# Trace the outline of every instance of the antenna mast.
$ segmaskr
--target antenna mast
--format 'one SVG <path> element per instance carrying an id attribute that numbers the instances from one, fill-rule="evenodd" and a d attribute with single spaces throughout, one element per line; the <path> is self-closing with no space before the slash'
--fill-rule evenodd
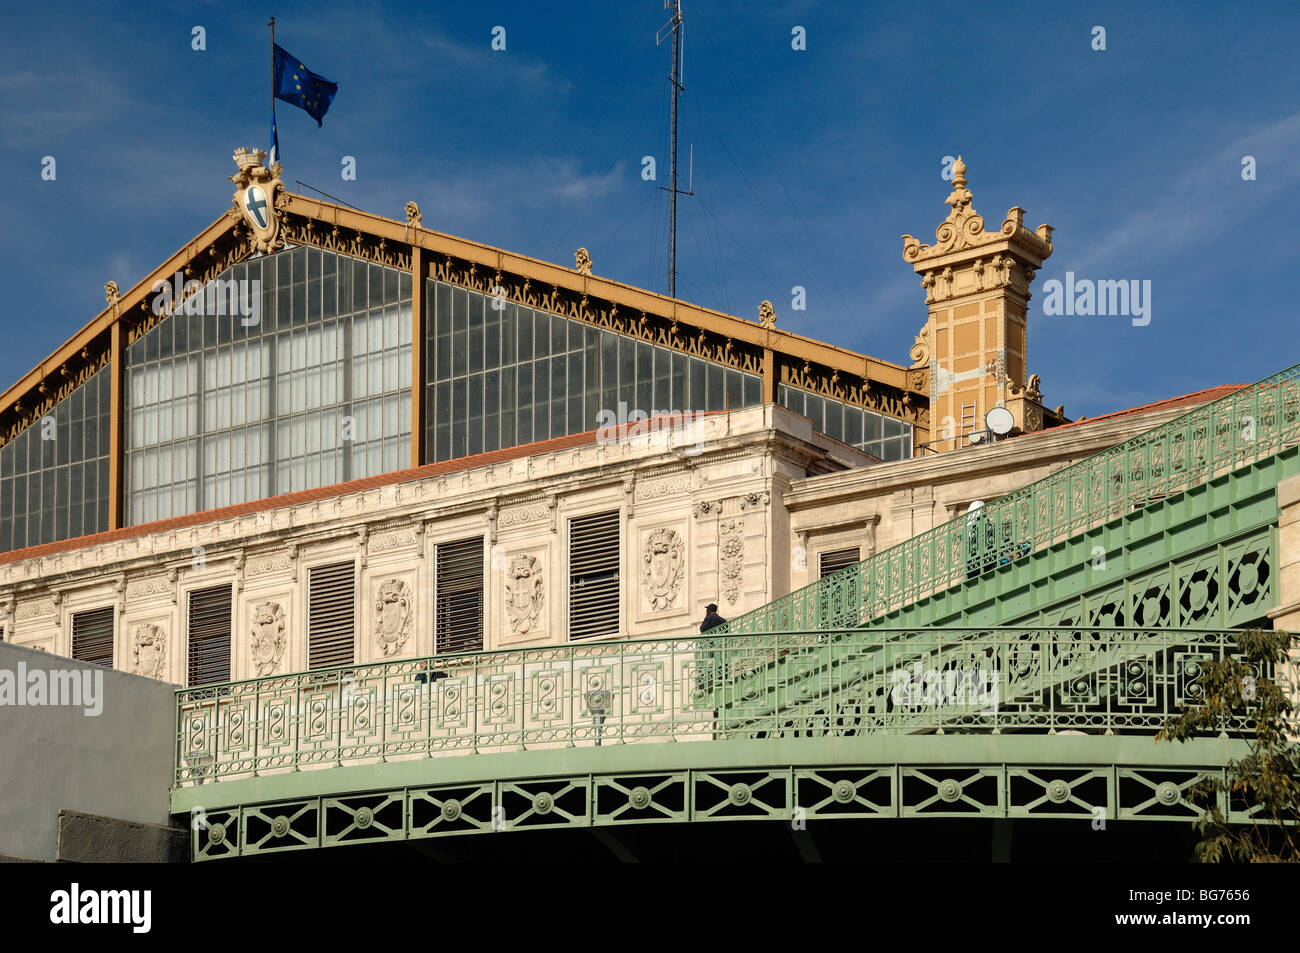
<path id="1" fill-rule="evenodd" d="M 681 9 L 681 0 L 664 0 L 664 8 L 673 10 L 672 19 L 657 33 L 656 46 L 660 45 L 670 30 L 673 37 L 673 66 L 670 78 L 671 90 L 671 144 L 670 185 L 666 190 L 670 192 L 670 211 L 669 220 L 670 240 L 668 276 L 670 297 L 676 297 L 676 274 L 677 231 L 676 220 L 678 194 L 693 194 L 693 181 L 686 192 L 680 192 L 678 188 L 678 94 L 685 87 L 682 83 L 682 31 L 683 19 Z"/>

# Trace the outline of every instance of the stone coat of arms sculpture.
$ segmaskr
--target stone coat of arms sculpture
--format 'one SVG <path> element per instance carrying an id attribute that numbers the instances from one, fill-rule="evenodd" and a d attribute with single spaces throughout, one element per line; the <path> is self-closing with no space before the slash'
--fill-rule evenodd
<path id="1" fill-rule="evenodd" d="M 286 643 L 285 624 L 285 614 L 281 605 L 275 602 L 267 601 L 253 605 L 250 629 L 250 646 L 253 663 L 259 676 L 268 676 L 276 672 L 283 657 Z"/>
<path id="2" fill-rule="evenodd" d="M 405 582 L 394 577 L 383 581 L 379 587 L 375 602 L 376 645 L 383 655 L 392 656 L 402 651 L 410 636 L 413 613 L 409 590 Z"/>
<path id="3" fill-rule="evenodd" d="M 154 678 L 164 678 L 166 673 L 166 635 L 162 628 L 155 624 L 147 624 L 136 627 L 133 639 L 134 670 L 139 674 Z"/>
<path id="4" fill-rule="evenodd" d="M 684 545 L 678 533 L 674 529 L 662 528 L 652 532 L 647 539 L 645 551 L 642 556 L 643 564 L 642 576 L 645 594 L 653 610 L 668 609 L 676 600 L 684 574 Z"/>
<path id="5" fill-rule="evenodd" d="M 265 151 L 240 148 L 232 156 L 240 170 L 229 179 L 236 187 L 232 209 L 252 231 L 256 250 L 268 254 L 283 248 L 286 242 L 280 233 L 281 218 L 277 206 L 284 193 L 280 163 L 276 163 L 268 169 L 262 164 L 266 156 Z"/>
<path id="6" fill-rule="evenodd" d="M 533 629 L 538 621 L 544 602 L 543 584 L 540 565 L 534 557 L 522 554 L 512 559 L 507 570 L 506 597 L 506 609 L 509 620 L 515 632 L 523 634 Z"/>

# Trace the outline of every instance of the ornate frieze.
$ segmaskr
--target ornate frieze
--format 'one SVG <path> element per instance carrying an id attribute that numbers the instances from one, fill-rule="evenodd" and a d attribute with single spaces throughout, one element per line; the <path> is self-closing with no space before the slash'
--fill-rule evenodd
<path id="1" fill-rule="evenodd" d="M 740 510 L 753 510 L 760 509 L 770 503 L 770 492 L 766 491 L 754 492 L 742 495 L 739 499 L 738 505 Z"/>
<path id="2" fill-rule="evenodd" d="M 369 539 L 368 549 L 373 554 L 377 554 L 390 551 L 410 548 L 416 545 L 419 539 L 417 527 L 409 526 L 393 531 L 377 533 Z"/>
<path id="3" fill-rule="evenodd" d="M 519 554 L 510 559 L 506 572 L 506 613 L 513 630 L 521 635 L 537 628 L 544 602 L 544 587 L 540 562 L 535 557 L 525 554 Z"/>
<path id="4" fill-rule="evenodd" d="M 256 604 L 251 608 L 250 633 L 250 652 L 253 664 L 258 675 L 263 677 L 273 674 L 278 670 L 286 647 L 285 614 L 282 605 L 273 601 L 264 601 Z"/>
<path id="5" fill-rule="evenodd" d="M 498 526 L 503 529 L 522 524 L 546 520 L 550 515 L 551 510 L 546 503 L 538 503 L 538 504 L 504 510 L 499 517 Z"/>
<path id="6" fill-rule="evenodd" d="M 951 267 L 924 272 L 921 281 L 922 288 L 926 290 L 925 304 L 936 304 L 966 295 L 1005 288 L 1014 290 L 1027 300 L 1031 297 L 1029 288 L 1035 273 L 1034 269 L 1023 265 L 1008 255 L 995 254 L 988 259 L 980 258 L 975 259 L 969 271 L 961 271 L 954 273 Z"/>
<path id="7" fill-rule="evenodd" d="M 383 656 L 392 656 L 401 652 L 411 635 L 413 612 L 409 587 L 402 579 L 390 578 L 380 582 L 375 602 L 375 626 L 376 646 Z"/>
<path id="8" fill-rule="evenodd" d="M 440 258 L 430 258 L 429 277 L 490 295 L 498 293 L 507 300 L 585 322 L 595 326 L 679 350 L 754 374 L 762 374 L 763 349 L 702 329 L 687 327 L 669 318 L 621 309 L 614 303 L 550 284 L 540 285 L 527 278 L 503 272 L 490 272 L 478 265 L 445 254 Z"/>
<path id="9" fill-rule="evenodd" d="M 692 481 L 690 474 L 684 474 L 670 478 L 654 481 L 649 481 L 638 485 L 636 495 L 637 499 L 642 501 L 651 500 L 688 493 L 691 489 Z"/>
<path id="10" fill-rule="evenodd" d="M 673 606 L 680 591 L 685 572 L 685 547 L 679 534 L 671 528 L 658 528 L 648 535 L 642 557 L 643 567 L 642 578 L 644 594 L 652 610 L 663 610 Z"/>
<path id="11" fill-rule="evenodd" d="M 410 245 L 404 242 L 391 242 L 356 229 L 346 228 L 316 219 L 285 213 L 283 217 L 282 233 L 288 241 L 297 244 L 308 244 L 351 257 L 402 270 L 410 270 Z"/>
<path id="12" fill-rule="evenodd" d="M 837 371 L 805 362 L 801 368 L 786 364 L 781 365 L 779 382 L 848 404 L 907 421 L 914 421 L 917 415 L 911 392 L 904 391 L 866 379 L 857 378 L 845 379 Z"/>
<path id="13" fill-rule="evenodd" d="M 21 620 L 56 614 L 56 605 L 52 599 L 42 599 L 22 603 L 17 609 L 15 615 L 16 619 Z"/>
<path id="14" fill-rule="evenodd" d="M 173 581 L 168 576 L 161 575 L 129 581 L 126 591 L 127 598 L 145 598 L 153 595 L 170 594 L 173 589 Z"/>
<path id="15" fill-rule="evenodd" d="M 96 373 L 108 364 L 109 354 L 106 348 L 95 350 L 84 348 L 77 356 L 60 366 L 57 374 L 51 374 L 7 409 L 0 421 L 0 447 L 5 444 L 36 422 Z"/>
<path id="16" fill-rule="evenodd" d="M 252 578 L 289 569 L 291 562 L 291 556 L 287 550 L 275 553 L 251 558 L 247 562 L 245 572 L 246 577 Z"/>

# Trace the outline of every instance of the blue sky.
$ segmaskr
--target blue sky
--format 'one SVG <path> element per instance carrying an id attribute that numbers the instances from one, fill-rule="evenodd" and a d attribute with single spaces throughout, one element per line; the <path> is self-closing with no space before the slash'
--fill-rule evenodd
<path id="1" fill-rule="evenodd" d="M 747 4 L 686 0 L 686 91 L 681 102 L 682 162 L 694 144 L 696 196 L 679 201 L 679 296 L 754 319 L 761 299 L 773 299 L 781 327 L 902 363 L 925 314 L 923 290 L 901 255 L 903 232 L 928 243 L 946 212 L 943 156 L 963 154 L 976 209 L 996 228 L 1012 204 L 1026 208 L 1026 225 L 1053 224 L 1056 252 L 1039 274 L 1031 314 L 1029 369 L 1042 375 L 1045 402 L 1088 416 L 1220 383 L 1252 381 L 1300 360 L 1293 280 L 1300 255 L 1292 208 L 1300 177 L 1300 71 L 1293 46 L 1300 31 L 1300 3 Z M 278 42 L 341 88 L 323 127 L 285 103 L 277 108 L 286 182 L 300 180 L 367 210 L 401 219 L 406 200 L 420 202 L 426 226 L 570 265 L 575 247 L 589 247 L 598 274 L 666 292 L 667 242 L 667 47 L 655 48 L 655 31 L 668 19 L 659 0 L 612 3 L 244 4 L 33 5 L 0 13 L 1 278 L 7 303 L 0 376 L 7 386 L 100 311 L 106 279 L 128 288 L 225 210 L 230 201 L 233 147 L 269 144 L 269 14 L 276 14 Z M 1151 281 L 1151 324 L 1137 328 L 1125 317 L 1044 316 L 1042 284 L 1069 271 L 1079 277 Z M 660 181 L 641 180 L 642 156 L 658 157 Z M 808 288 L 807 312 L 791 311 L 791 287 Z M 357 180 L 340 179 L 342 156 L 356 157 Z M 43 156 L 56 157 L 57 180 L 41 181 Z M 206 51 L 191 50 L 191 27 L 206 28 Z M 791 50 L 792 27 L 806 28 L 807 50 Z M 1093 26 L 1106 27 L 1106 51 L 1091 50 Z M 493 27 L 505 27 L 506 51 L 491 51 Z M 1256 157 L 1256 180 L 1242 180 L 1244 155 Z"/>

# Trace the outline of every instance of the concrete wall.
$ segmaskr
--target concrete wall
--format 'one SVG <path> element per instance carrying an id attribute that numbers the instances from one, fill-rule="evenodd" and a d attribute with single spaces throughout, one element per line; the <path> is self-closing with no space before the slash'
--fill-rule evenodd
<path id="1" fill-rule="evenodd" d="M 169 788 L 173 767 L 175 705 L 172 685 L 152 679 L 107 669 L 7 643 L 0 643 L 0 855 L 37 860 L 72 859 L 124 859 L 120 849 L 107 856 L 81 834 L 59 854 L 60 811 L 79 812 L 148 825 L 169 825 Z M 89 672 L 103 677 L 98 697 L 103 709 L 97 716 L 87 715 L 85 707 L 14 705 L 5 690 L 8 679 L 16 680 L 21 662 L 30 671 Z M 94 827 L 109 829 L 117 825 L 101 824 Z"/>

